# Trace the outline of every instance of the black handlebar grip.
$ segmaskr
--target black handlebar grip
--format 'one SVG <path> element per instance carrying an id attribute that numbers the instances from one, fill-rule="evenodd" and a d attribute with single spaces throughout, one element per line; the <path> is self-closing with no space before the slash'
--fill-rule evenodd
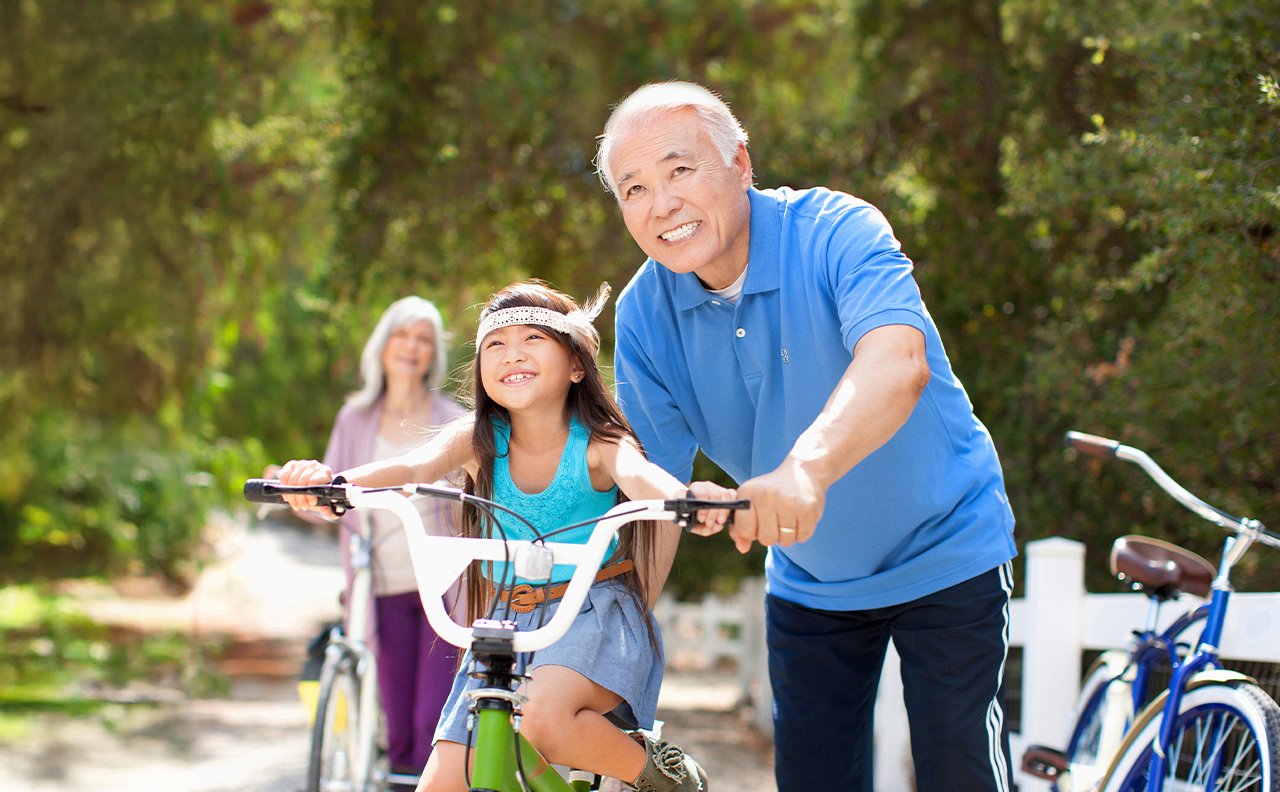
<path id="1" fill-rule="evenodd" d="M 729 501 L 689 498 L 664 501 L 664 507 L 670 511 L 700 511 L 706 509 L 717 509 L 743 510 L 751 508 L 751 501 L 746 499 Z"/>
<path id="2" fill-rule="evenodd" d="M 1106 459 L 1114 458 L 1118 449 L 1121 444 L 1117 441 L 1103 437 L 1069 430 L 1063 438 L 1066 445 L 1088 455 Z"/>
<path id="3" fill-rule="evenodd" d="M 245 499 L 251 502 L 267 504 L 284 504 L 282 496 L 273 491 L 278 482 L 274 479 L 250 479 L 245 482 L 243 490 Z"/>

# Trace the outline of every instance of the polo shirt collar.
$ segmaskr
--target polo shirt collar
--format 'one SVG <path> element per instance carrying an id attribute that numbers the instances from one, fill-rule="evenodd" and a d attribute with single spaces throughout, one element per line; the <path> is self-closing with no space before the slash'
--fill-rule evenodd
<path id="1" fill-rule="evenodd" d="M 779 284 L 779 243 L 781 222 L 777 214 L 776 202 L 754 187 L 749 187 L 748 194 L 750 205 L 750 242 L 747 275 L 742 294 L 766 292 L 776 290 Z M 677 274 L 665 269 L 659 262 L 654 261 L 654 265 L 671 277 L 674 283 L 675 302 L 679 310 L 688 310 L 715 298 L 703 286 L 694 273 Z"/>
<path id="2" fill-rule="evenodd" d="M 781 220 L 778 213 L 778 201 L 751 186 L 748 193 L 750 201 L 750 243 L 747 276 L 742 293 L 760 293 L 777 290 L 780 283 L 780 254 Z"/>

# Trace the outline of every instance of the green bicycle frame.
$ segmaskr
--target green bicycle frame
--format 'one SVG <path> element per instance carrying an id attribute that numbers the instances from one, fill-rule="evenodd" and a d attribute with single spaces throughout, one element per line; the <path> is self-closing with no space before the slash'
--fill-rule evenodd
<path id="1" fill-rule="evenodd" d="M 566 781 L 522 735 L 517 735 L 514 723 L 517 704 L 522 698 L 515 692 L 521 678 L 514 673 L 516 656 L 513 650 L 515 623 L 483 620 L 473 625 L 472 651 L 481 670 L 474 674 L 484 681 L 484 688 L 473 693 L 476 718 L 470 791 L 478 792 L 590 792 L 590 781 Z M 517 743 L 520 751 L 517 763 Z"/>
<path id="2" fill-rule="evenodd" d="M 521 764 L 526 773 L 525 780 L 528 789 L 534 792 L 590 792 L 590 781 L 567 782 L 559 774 L 523 736 L 516 737 L 512 723 L 512 712 L 506 708 L 483 708 L 478 713 L 471 784 L 472 792 L 526 792 L 518 779 L 515 746 L 518 738 L 521 754 Z"/>

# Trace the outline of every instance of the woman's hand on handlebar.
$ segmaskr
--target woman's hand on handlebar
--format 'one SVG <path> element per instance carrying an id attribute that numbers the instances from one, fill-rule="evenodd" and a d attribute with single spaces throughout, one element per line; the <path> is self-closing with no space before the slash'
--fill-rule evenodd
<path id="1" fill-rule="evenodd" d="M 732 519 L 732 509 L 709 509 L 697 512 L 697 523 L 689 530 L 694 534 L 705 536 L 713 535 L 723 530 L 726 524 Z M 687 488 L 694 498 L 708 500 L 736 500 L 737 496 L 735 489 L 726 488 L 709 481 L 698 481 L 690 484 Z"/>
<path id="2" fill-rule="evenodd" d="M 335 474 L 327 465 L 315 460 L 291 460 L 280 467 L 278 477 L 280 484 L 292 486 L 306 486 L 327 484 L 333 480 Z M 283 500 L 296 511 L 316 511 L 335 520 L 337 516 L 327 507 L 318 506 L 316 497 L 309 495 L 282 495 Z"/>

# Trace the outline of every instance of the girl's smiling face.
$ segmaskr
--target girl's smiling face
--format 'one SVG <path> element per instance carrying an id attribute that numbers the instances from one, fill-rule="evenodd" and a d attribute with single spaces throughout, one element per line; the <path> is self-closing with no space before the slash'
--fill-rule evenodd
<path id="1" fill-rule="evenodd" d="M 555 331 L 538 325 L 511 325 L 493 330 L 484 337 L 479 348 L 481 381 L 490 399 L 511 411 L 546 406 L 563 407 L 571 384 L 582 379 L 583 370 L 562 341 L 554 336 Z"/>

